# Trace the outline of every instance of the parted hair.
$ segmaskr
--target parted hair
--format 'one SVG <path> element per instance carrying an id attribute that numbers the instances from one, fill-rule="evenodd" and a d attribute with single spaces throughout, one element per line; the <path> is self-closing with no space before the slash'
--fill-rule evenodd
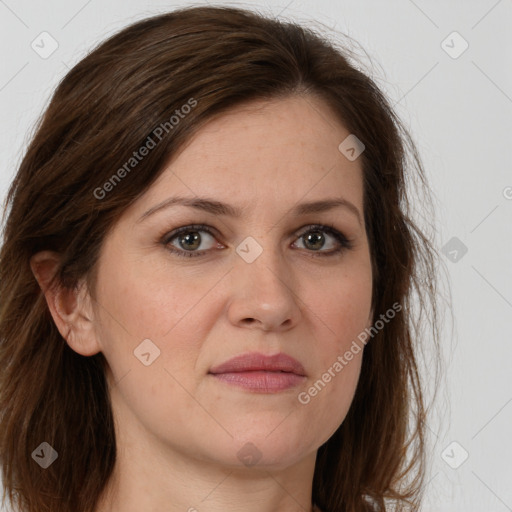
<path id="1" fill-rule="evenodd" d="M 5 199 L 0 265 L 0 456 L 4 497 L 19 512 L 94 512 L 116 461 L 116 435 L 105 373 L 107 362 L 102 353 L 86 357 L 73 351 L 58 331 L 30 265 L 30 257 L 42 250 L 58 251 L 63 258 L 51 285 L 73 289 L 84 277 L 94 297 L 97 261 L 104 238 L 121 214 L 155 182 L 169 159 L 203 124 L 235 107 L 257 100 L 272 100 L 297 95 L 322 99 L 340 122 L 365 145 L 360 157 L 364 188 L 364 218 L 372 261 L 374 321 L 396 302 L 402 310 L 366 344 L 357 390 L 347 416 L 337 430 L 318 450 L 313 482 L 313 501 L 325 512 L 418 511 L 424 491 L 426 452 L 425 420 L 428 412 L 419 365 L 419 350 L 427 337 L 422 325 L 432 330 L 428 339 L 438 346 L 435 249 L 426 231 L 412 216 L 410 185 L 422 186 L 421 200 L 427 202 L 429 191 L 419 154 L 410 134 L 370 74 L 360 70 L 349 47 L 337 44 L 313 29 L 236 7 L 191 6 L 137 21 L 102 42 L 73 67 L 60 82 L 35 128 Z M 58 459 L 45 470 L 33 460 L 32 453 L 44 440 L 58 452 Z M 148 138 L 158 142 L 130 172 L 117 171 Z M 193 99 L 193 106 L 169 129 L 170 116 Z M 115 172 L 124 178 L 112 183 Z"/>

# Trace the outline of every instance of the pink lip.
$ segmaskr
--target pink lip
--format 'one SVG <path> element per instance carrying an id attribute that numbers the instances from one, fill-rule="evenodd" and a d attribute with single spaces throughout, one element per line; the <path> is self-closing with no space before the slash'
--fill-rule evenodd
<path id="1" fill-rule="evenodd" d="M 302 383 L 306 375 L 303 366 L 295 359 L 285 354 L 281 353 L 271 356 L 259 353 L 249 353 L 238 356 L 210 369 L 209 373 L 219 380 L 250 390 L 262 392 L 270 392 L 284 390 Z"/>

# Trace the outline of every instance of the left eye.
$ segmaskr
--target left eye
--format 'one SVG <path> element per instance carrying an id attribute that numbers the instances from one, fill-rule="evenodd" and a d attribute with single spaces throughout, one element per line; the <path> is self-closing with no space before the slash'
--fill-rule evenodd
<path id="1" fill-rule="evenodd" d="M 297 235 L 302 242 L 305 249 L 307 244 L 311 250 L 307 252 L 319 253 L 318 256 L 328 256 L 340 253 L 351 248 L 351 242 L 341 233 L 332 226 L 316 225 L 308 226 L 306 230 Z M 212 231 L 208 226 L 200 225 L 183 226 L 165 236 L 162 242 L 171 252 L 179 256 L 192 257 L 205 255 L 204 254 L 215 245 L 213 244 L 203 250 L 198 250 L 203 242 L 203 236 L 199 233 L 206 233 L 207 238 L 216 241 Z M 334 247 L 331 246 L 330 250 L 320 250 L 319 244 L 323 248 L 325 245 L 325 233 L 329 237 L 334 240 Z M 174 239 L 179 246 L 175 245 Z M 317 256 L 317 254 L 312 254 L 313 256 Z"/>

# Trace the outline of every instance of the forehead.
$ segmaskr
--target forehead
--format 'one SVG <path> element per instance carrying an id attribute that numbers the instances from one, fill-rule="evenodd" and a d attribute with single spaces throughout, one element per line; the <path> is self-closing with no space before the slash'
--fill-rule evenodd
<path id="1" fill-rule="evenodd" d="M 350 133 L 336 117 L 326 104 L 317 98 L 294 96 L 288 98 L 254 102 L 237 107 L 212 119 L 194 134 L 186 144 L 172 157 L 159 177 L 142 198 L 137 211 L 164 200 L 171 194 L 185 196 L 208 196 L 240 207 L 245 211 L 258 204 L 263 208 L 271 208 L 278 203 L 290 208 L 299 201 L 308 201 L 342 195 L 362 209 L 362 174 L 360 159 L 350 161 L 337 148 Z"/>

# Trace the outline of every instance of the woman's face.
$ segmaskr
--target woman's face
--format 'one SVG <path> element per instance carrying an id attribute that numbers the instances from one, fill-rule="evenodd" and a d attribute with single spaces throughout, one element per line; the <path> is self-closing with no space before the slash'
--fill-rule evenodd
<path id="1" fill-rule="evenodd" d="M 95 315 L 96 340 L 108 362 L 112 403 L 117 425 L 128 437 L 167 452 L 227 466 L 259 465 L 282 469 L 314 453 L 341 425 L 352 401 L 360 371 L 363 351 L 352 351 L 351 361 L 343 357 L 371 321 L 372 276 L 369 248 L 364 225 L 361 159 L 349 160 L 337 148 L 350 133 L 335 119 L 326 105 L 314 98 L 291 97 L 270 102 L 252 103 L 212 121 L 198 132 L 166 168 L 155 183 L 124 214 L 104 242 L 98 263 Z M 265 355 L 286 354 L 300 363 L 303 371 L 279 365 L 261 372 L 261 359 L 224 373 L 211 374 L 211 370 L 236 356 L 256 353 Z M 177 203 L 154 209 L 177 196 L 196 201 L 206 197 L 240 213 L 237 217 L 210 203 L 196 208 Z M 306 203 L 339 199 L 341 206 L 298 211 Z M 327 228 L 307 228 L 316 224 L 332 227 L 352 243 L 347 248 Z M 175 236 L 174 230 L 201 223 L 211 232 L 197 226 Z M 334 363 L 344 360 L 341 371 Z"/>

